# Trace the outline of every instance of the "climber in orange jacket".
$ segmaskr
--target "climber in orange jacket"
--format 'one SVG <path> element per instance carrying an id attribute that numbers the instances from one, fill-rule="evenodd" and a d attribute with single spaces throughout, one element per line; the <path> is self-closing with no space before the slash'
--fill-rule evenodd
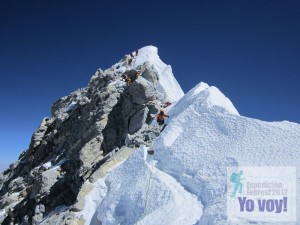
<path id="1" fill-rule="evenodd" d="M 163 125 L 164 123 L 164 118 L 167 118 L 165 117 L 169 118 L 169 115 L 165 114 L 163 109 L 161 109 L 157 116 L 157 122 L 159 125 Z"/>
<path id="2" fill-rule="evenodd" d="M 130 85 L 140 76 L 141 72 L 140 71 L 136 71 L 132 70 L 133 71 L 128 71 L 124 73 L 121 77 L 121 80 L 125 81 L 128 84 L 126 85 Z"/>

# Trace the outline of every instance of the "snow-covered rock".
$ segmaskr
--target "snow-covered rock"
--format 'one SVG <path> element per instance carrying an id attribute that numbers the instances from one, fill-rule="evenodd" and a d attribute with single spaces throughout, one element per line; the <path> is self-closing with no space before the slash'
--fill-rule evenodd
<path id="1" fill-rule="evenodd" d="M 64 112 L 68 112 L 72 110 L 76 107 L 77 102 L 73 101 L 64 109 Z"/>
<path id="2" fill-rule="evenodd" d="M 52 164 L 51 162 L 47 162 L 43 164 L 42 166 L 45 170 L 49 170 L 47 169 L 51 168 Z"/>
<path id="3" fill-rule="evenodd" d="M 174 102 L 178 101 L 184 94 L 180 86 L 174 76 L 172 72 L 172 69 L 170 65 L 166 65 L 160 58 L 158 54 L 158 50 L 156 47 L 152 46 L 148 46 L 141 48 L 138 52 L 138 56 L 135 57 L 134 65 L 139 66 L 137 65 L 142 65 L 145 63 L 150 63 L 157 72 L 159 75 L 159 83 L 157 87 L 158 90 L 166 94 L 166 97 L 162 100 L 165 102 L 167 101 Z"/>

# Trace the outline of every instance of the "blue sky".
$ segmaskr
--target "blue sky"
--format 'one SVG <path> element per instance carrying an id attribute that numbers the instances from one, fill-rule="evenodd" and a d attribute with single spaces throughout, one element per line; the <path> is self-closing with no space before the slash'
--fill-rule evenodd
<path id="1" fill-rule="evenodd" d="M 44 117 L 50 115 L 50 109 L 53 102 L 78 88 L 86 86 L 92 74 L 99 68 L 106 69 L 133 50 L 148 45 L 158 46 L 160 56 L 164 62 L 172 65 L 174 74 L 185 92 L 201 81 L 218 87 L 233 103 L 242 115 L 269 121 L 280 121 L 285 120 L 300 123 L 300 90 L 300 1 L 295 0 L 234 0 L 215 1 L 211 0 L 171 1 L 155 1 L 71 0 L 25 0 L 1 0 L 0 5 L 0 96 L 1 100 L 0 121 L 0 170 L 9 163 L 15 161 L 20 153 L 28 147 L 32 134 Z"/>

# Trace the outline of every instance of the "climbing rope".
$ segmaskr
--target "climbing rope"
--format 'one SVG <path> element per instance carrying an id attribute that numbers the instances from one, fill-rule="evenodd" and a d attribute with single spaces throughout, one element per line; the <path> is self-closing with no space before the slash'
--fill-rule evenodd
<path id="1" fill-rule="evenodd" d="M 152 165 L 149 179 L 147 187 L 146 196 L 144 210 L 144 215 L 148 214 L 147 213 L 147 209 L 148 203 L 147 205 L 148 201 L 149 193 L 151 183 L 152 177 L 154 167 L 154 163 L 153 156 L 152 154 L 151 159 Z"/>
<path id="2" fill-rule="evenodd" d="M 150 174 L 146 188 L 146 196 L 144 206 L 144 211 L 142 215 L 138 221 L 135 221 L 137 222 L 133 225 L 137 225 L 140 220 L 144 218 L 147 214 L 148 200 L 150 194 L 149 190 L 150 191 L 151 182 L 154 168 L 154 164 L 153 155 L 151 155 L 151 162 L 152 162 Z"/>

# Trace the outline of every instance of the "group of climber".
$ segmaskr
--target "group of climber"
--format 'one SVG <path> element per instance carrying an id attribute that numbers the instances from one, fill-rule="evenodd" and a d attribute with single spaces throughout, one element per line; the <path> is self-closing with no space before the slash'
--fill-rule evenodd
<path id="1" fill-rule="evenodd" d="M 121 79 L 127 83 L 127 85 L 131 85 L 140 75 L 143 72 L 132 70 L 124 73 L 121 77 Z M 169 115 L 166 114 L 162 108 L 158 114 L 157 113 L 156 119 L 158 124 L 160 125 L 164 125 L 164 120 L 165 118 L 169 118 Z M 131 53 L 130 52 L 130 57 L 128 60 L 128 65 L 131 65 L 132 61 L 133 61 L 134 57 L 138 56 L 139 51 L 137 48 L 137 50 Z M 168 101 L 161 107 L 165 108 L 171 105 L 172 104 Z"/>
<path id="2" fill-rule="evenodd" d="M 126 82 L 128 84 L 126 85 L 131 85 L 138 77 L 139 76 L 141 75 L 142 71 L 130 70 L 122 74 L 121 79 L 122 80 Z M 135 52 L 130 53 L 130 58 L 128 60 L 128 65 L 131 65 L 132 61 L 133 61 L 134 57 L 138 56 L 139 51 L 138 49 L 134 51 Z"/>

